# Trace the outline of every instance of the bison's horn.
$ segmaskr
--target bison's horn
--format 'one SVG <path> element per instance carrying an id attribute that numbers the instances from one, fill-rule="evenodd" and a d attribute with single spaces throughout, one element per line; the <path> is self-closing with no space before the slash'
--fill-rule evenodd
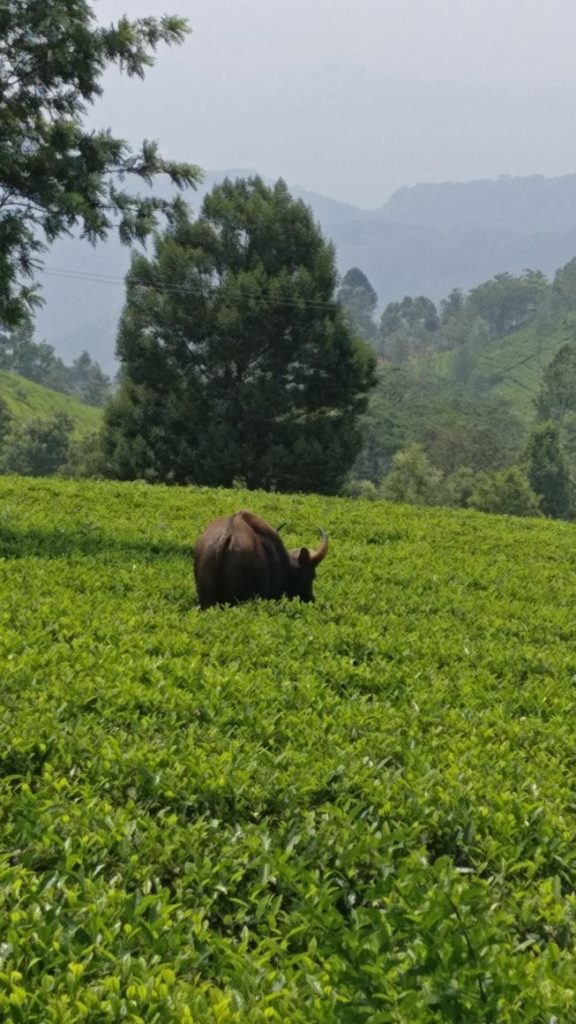
<path id="1" fill-rule="evenodd" d="M 316 566 L 323 560 L 327 553 L 329 539 L 327 534 L 320 528 L 320 532 L 322 539 L 322 544 L 318 549 L 310 553 L 310 560 L 312 565 Z"/>
<path id="2" fill-rule="evenodd" d="M 283 521 L 283 522 L 279 524 L 276 528 L 276 531 L 279 532 L 287 525 L 287 521 Z"/>

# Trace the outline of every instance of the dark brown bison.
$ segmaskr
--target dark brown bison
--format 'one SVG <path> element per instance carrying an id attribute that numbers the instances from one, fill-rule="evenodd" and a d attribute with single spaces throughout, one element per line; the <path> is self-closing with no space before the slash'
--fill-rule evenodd
<path id="1" fill-rule="evenodd" d="M 315 551 L 303 548 L 287 551 L 276 529 L 249 511 L 242 510 L 229 517 L 219 518 L 210 523 L 195 545 L 194 554 L 194 571 L 200 607 L 205 608 L 218 604 L 235 604 L 255 597 L 278 599 L 283 596 L 297 597 L 306 602 L 313 601 L 313 584 L 316 567 L 326 555 L 328 548 L 328 538 L 322 530 L 322 545 Z"/>

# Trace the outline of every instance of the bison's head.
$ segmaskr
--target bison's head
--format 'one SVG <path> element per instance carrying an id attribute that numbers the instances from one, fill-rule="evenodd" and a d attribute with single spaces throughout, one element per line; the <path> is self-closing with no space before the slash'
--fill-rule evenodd
<path id="1" fill-rule="evenodd" d="M 318 549 L 313 551 L 307 548 L 294 549 L 289 552 L 290 566 L 291 571 L 287 583 L 286 593 L 290 597 L 298 597 L 305 602 L 314 602 L 313 587 L 316 567 L 324 558 L 328 550 L 328 537 L 321 529 L 322 543 Z"/>

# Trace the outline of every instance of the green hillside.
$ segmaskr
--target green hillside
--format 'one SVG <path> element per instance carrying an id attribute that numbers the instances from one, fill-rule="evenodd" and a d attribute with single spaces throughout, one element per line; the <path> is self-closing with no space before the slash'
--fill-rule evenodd
<path id="1" fill-rule="evenodd" d="M 0 874 L 0 1018 L 9 1022 L 209 1024 L 277 1021 L 414 1024 L 573 1021 L 576 980 L 576 805 L 574 787 L 576 643 L 576 532 L 571 525 L 323 498 L 216 490 L 27 480 L 0 477 Z M 317 525 L 330 531 L 331 549 L 317 575 L 315 604 L 257 602 L 233 609 L 196 610 L 191 560 L 192 541 L 211 516 L 249 506 L 274 522 L 285 520 L 287 544 L 315 543 Z"/>
<path id="2" fill-rule="evenodd" d="M 573 339 L 576 326 L 576 312 L 559 315 L 543 333 L 535 324 L 497 340 L 479 350 L 476 365 L 479 373 L 491 383 L 490 393 L 506 398 L 510 404 L 525 420 L 532 421 L 535 415 L 533 403 L 538 394 L 543 374 L 555 354 L 564 344 Z M 420 356 L 417 362 L 423 375 L 431 370 L 453 381 L 454 364 L 459 355 L 457 349 L 434 356 Z"/>
<path id="3" fill-rule="evenodd" d="M 100 409 L 88 406 L 68 395 L 53 391 L 43 386 L 11 372 L 0 371 L 0 401 L 3 401 L 16 421 L 24 421 L 34 418 L 49 418 L 60 412 L 66 412 L 75 423 L 75 436 L 81 437 L 97 429 L 101 421 L 102 413 Z"/>
<path id="4" fill-rule="evenodd" d="M 526 417 L 532 419 L 534 415 L 533 402 L 539 391 L 543 373 L 558 350 L 572 338 L 576 322 L 576 312 L 556 318 L 557 320 L 543 336 L 535 325 L 517 332 L 486 347 L 480 356 L 478 365 L 481 372 L 494 378 L 493 391 L 505 397 Z"/>

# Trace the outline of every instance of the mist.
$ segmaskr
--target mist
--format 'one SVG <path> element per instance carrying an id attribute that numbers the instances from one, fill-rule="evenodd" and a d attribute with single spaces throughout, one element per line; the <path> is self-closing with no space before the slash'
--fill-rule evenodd
<path id="1" fill-rule="evenodd" d="M 576 168 L 576 77 L 573 54 L 576 50 L 576 18 L 565 0 L 507 0 L 505 5 L 492 0 L 481 5 L 467 0 L 409 0 L 401 5 L 385 0 L 359 0 L 354 6 L 341 0 L 283 3 L 278 0 L 210 0 L 179 0 L 165 6 L 165 0 L 99 0 L 94 8 L 104 24 L 124 12 L 133 17 L 147 14 L 180 13 L 188 18 L 193 32 L 182 47 L 159 50 L 156 65 L 141 83 L 111 72 L 105 78 L 105 95 L 89 115 L 94 126 L 107 126 L 136 145 L 142 137 L 157 138 L 168 156 L 195 162 L 210 170 L 242 166 L 363 207 L 378 207 L 400 186 L 423 182 L 541 173 L 547 175 L 567 174 Z"/>

